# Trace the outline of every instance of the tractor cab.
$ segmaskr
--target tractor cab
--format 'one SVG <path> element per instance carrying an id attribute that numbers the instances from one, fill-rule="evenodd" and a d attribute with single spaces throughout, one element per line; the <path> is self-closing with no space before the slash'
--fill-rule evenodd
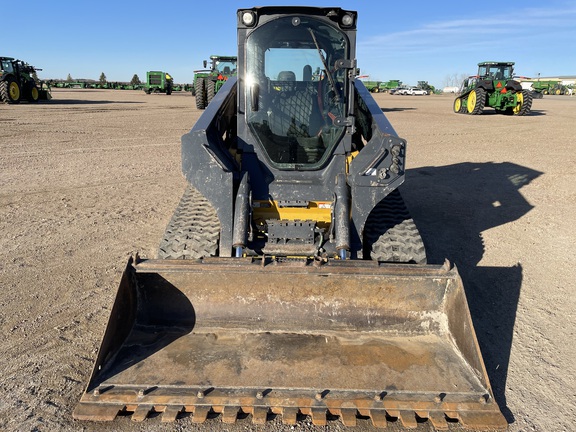
<path id="1" fill-rule="evenodd" d="M 480 79 L 486 79 L 496 81 L 506 81 L 512 79 L 514 70 L 513 67 L 515 62 L 483 62 L 478 64 L 478 74 L 477 74 Z"/>
<path id="2" fill-rule="evenodd" d="M 219 79 L 226 79 L 230 76 L 236 75 L 237 65 L 237 57 L 233 56 L 229 56 L 229 57 L 212 55 L 210 58 L 212 66 L 212 72 L 217 75 L 218 75 Z"/>
<path id="3" fill-rule="evenodd" d="M 208 69 L 208 61 L 204 59 L 203 64 L 204 69 L 194 71 L 194 80 L 192 92 L 196 99 L 196 107 L 199 109 L 205 109 L 220 89 L 229 78 L 237 75 L 237 56 L 230 56 L 210 55 L 210 66 Z"/>
<path id="4" fill-rule="evenodd" d="M 14 66 L 13 64 L 14 60 L 13 58 L 5 57 L 0 57 L 0 70 L 2 71 L 2 75 L 10 73 L 14 73 Z"/>
<path id="5" fill-rule="evenodd" d="M 348 71 L 346 67 L 339 67 L 339 62 L 343 62 L 350 57 L 350 40 L 346 33 L 347 27 L 338 22 L 338 16 L 332 21 L 324 16 L 303 16 L 296 14 L 273 18 L 247 33 L 245 46 L 246 56 L 246 79 L 244 88 L 246 103 L 246 121 L 264 156 L 274 168 L 282 170 L 315 170 L 326 162 L 343 135 L 346 127 L 346 103 L 348 99 Z M 354 15 L 350 15 L 349 20 L 354 22 Z"/>

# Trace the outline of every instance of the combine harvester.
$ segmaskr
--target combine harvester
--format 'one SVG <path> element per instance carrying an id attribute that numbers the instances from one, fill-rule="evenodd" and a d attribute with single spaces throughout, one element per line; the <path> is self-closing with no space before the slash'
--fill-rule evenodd
<path id="1" fill-rule="evenodd" d="M 281 415 L 285 423 L 294 425 L 299 415 L 309 415 L 315 425 L 326 425 L 328 416 L 339 416 L 345 426 L 356 425 L 357 415 L 366 416 L 379 428 L 398 420 L 408 428 L 427 420 L 437 429 L 447 429 L 451 420 L 473 429 L 504 429 L 508 426 L 494 399 L 478 345 L 460 276 L 450 265 L 427 265 L 423 243 L 397 189 L 405 179 L 406 141 L 398 137 L 378 105 L 359 80 L 355 57 L 357 13 L 338 8 L 290 7 L 265 7 L 238 10 L 238 76 L 229 78 L 189 133 L 182 137 L 182 168 L 189 185 L 167 228 L 156 260 L 131 259 L 126 268 L 91 378 L 73 416 L 81 420 L 109 420 L 128 412 L 136 422 L 160 412 L 164 422 L 189 414 L 194 422 L 204 422 L 209 414 L 219 413 L 223 422 L 234 423 L 239 415 L 250 414 L 254 423 L 263 424 L 271 414 Z"/>

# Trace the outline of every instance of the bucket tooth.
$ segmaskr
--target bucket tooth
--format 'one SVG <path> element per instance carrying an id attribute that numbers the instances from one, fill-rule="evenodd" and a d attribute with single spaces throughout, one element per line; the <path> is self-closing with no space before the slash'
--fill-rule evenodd
<path id="1" fill-rule="evenodd" d="M 448 423 L 443 412 L 430 412 L 428 416 L 429 421 L 431 422 L 435 429 L 440 430 L 447 430 L 448 428 Z"/>
<path id="2" fill-rule="evenodd" d="M 265 407 L 254 407 L 253 409 L 252 416 L 252 420 L 254 424 L 265 424 L 267 419 L 268 411 L 269 410 Z"/>
<path id="3" fill-rule="evenodd" d="M 163 412 L 161 421 L 164 422 L 174 422 L 181 411 L 183 407 L 179 406 L 167 406 Z"/>
<path id="4" fill-rule="evenodd" d="M 194 409 L 194 413 L 192 418 L 192 422 L 195 423 L 202 423 L 206 421 L 210 408 L 209 406 L 196 406 Z"/>
<path id="5" fill-rule="evenodd" d="M 356 418 L 357 410 L 354 408 L 341 408 L 340 412 L 341 420 L 345 427 L 346 426 L 356 426 L 357 422 L 357 416 Z"/>
<path id="6" fill-rule="evenodd" d="M 370 411 L 370 415 L 373 425 L 378 428 L 386 428 L 387 426 L 387 422 L 386 411 L 385 411 L 381 409 L 373 409 Z"/>
<path id="7" fill-rule="evenodd" d="M 493 411 L 484 413 L 480 412 L 457 412 L 457 417 L 465 428 L 480 430 L 504 430 L 509 426 L 503 416 L 495 416 Z"/>
<path id="8" fill-rule="evenodd" d="M 299 410 L 298 408 L 291 407 L 289 408 L 284 408 L 282 412 L 282 420 L 284 424 L 289 425 L 295 425 L 297 421 L 297 417 Z"/>
<path id="9" fill-rule="evenodd" d="M 325 426 L 327 423 L 327 409 L 324 407 L 312 407 L 311 409 L 311 413 L 312 423 L 316 426 Z"/>
<path id="10" fill-rule="evenodd" d="M 428 419 L 430 414 L 429 411 L 417 410 L 414 411 L 417 418 L 424 419 Z"/>
<path id="11" fill-rule="evenodd" d="M 459 420 L 459 416 L 457 412 L 453 411 L 445 411 L 445 416 L 449 419 L 456 421 L 458 421 Z"/>
<path id="12" fill-rule="evenodd" d="M 400 419 L 404 427 L 412 429 L 417 428 L 418 424 L 417 422 L 415 413 L 412 411 L 401 410 L 403 411 L 400 411 L 398 416 Z"/>
<path id="13" fill-rule="evenodd" d="M 131 418 L 133 422 L 140 422 L 144 421 L 147 417 L 149 413 L 153 408 L 153 406 L 149 405 L 138 405 L 135 410 Z"/>
<path id="14" fill-rule="evenodd" d="M 111 421 L 115 419 L 122 408 L 116 405 L 105 405 L 85 403 L 78 404 L 73 413 L 73 418 L 78 420 L 97 421 Z"/>
<path id="15" fill-rule="evenodd" d="M 231 424 L 235 423 L 238 415 L 240 408 L 236 406 L 225 406 L 222 411 L 222 420 L 224 423 Z"/>

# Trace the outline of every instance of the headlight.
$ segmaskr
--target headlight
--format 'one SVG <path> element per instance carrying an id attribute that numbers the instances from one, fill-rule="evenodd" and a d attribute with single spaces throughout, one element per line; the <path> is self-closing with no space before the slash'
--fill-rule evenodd
<path id="1" fill-rule="evenodd" d="M 353 25 L 354 20 L 352 16 L 348 14 L 344 14 L 341 19 L 341 23 L 343 27 L 349 27 L 352 25 Z"/>
<path id="2" fill-rule="evenodd" d="M 243 24 L 249 27 L 253 26 L 254 25 L 256 20 L 255 19 L 254 13 L 249 11 L 247 11 L 242 14 L 242 20 Z"/>

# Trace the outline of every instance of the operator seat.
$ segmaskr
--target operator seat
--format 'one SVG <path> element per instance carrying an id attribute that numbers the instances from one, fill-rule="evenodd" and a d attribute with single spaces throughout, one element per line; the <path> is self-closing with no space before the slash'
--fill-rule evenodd
<path id="1" fill-rule="evenodd" d="M 296 140 L 298 149 L 294 159 L 300 163 L 315 163 L 323 156 L 324 148 L 320 135 L 324 122 L 318 107 L 317 83 L 311 81 L 296 81 L 296 74 L 292 71 L 283 71 L 278 74 L 278 79 L 271 83 L 273 95 L 269 118 L 269 126 L 272 133 L 282 137 L 291 137 Z"/>
<path id="2" fill-rule="evenodd" d="M 309 65 L 305 65 L 303 68 L 303 81 L 308 82 L 308 81 L 312 81 L 312 67 Z"/>
<path id="3" fill-rule="evenodd" d="M 316 101 L 315 92 L 315 88 L 311 82 L 297 82 L 295 73 L 292 71 L 283 71 L 278 74 L 278 79 L 272 82 L 272 87 L 274 94 L 272 101 L 272 110 L 270 118 L 270 128 L 274 134 L 284 136 L 294 136 L 307 137 L 314 136 L 319 130 L 310 130 L 311 117 L 315 107 L 314 105 Z"/>

